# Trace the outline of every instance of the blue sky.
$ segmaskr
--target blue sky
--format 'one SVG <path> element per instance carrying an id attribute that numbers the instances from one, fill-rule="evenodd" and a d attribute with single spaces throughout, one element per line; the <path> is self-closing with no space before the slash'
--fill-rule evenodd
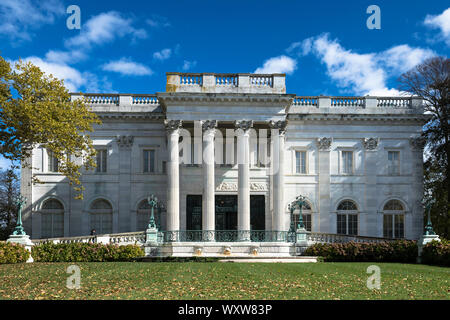
<path id="1" fill-rule="evenodd" d="M 95 92 L 150 93 L 165 91 L 165 72 L 174 71 L 182 72 L 261 73 L 283 72 L 287 74 L 287 92 L 302 95 L 399 95 L 396 80 L 400 74 L 429 57 L 436 55 L 448 56 L 450 44 L 450 7 L 448 1 L 431 0 L 423 1 L 277 1 L 273 0 L 181 1 L 64 1 L 0 0 L 0 55 L 11 61 L 21 58 L 35 63 L 45 71 L 65 79 L 66 86 L 72 91 Z M 81 11 L 81 30 L 69 30 L 66 25 L 68 5 L 78 5 Z M 365 12 L 371 4 L 380 7 L 381 29 L 367 29 L 366 22 L 371 15 Z M 0 158 L 0 168 L 8 165 Z"/>

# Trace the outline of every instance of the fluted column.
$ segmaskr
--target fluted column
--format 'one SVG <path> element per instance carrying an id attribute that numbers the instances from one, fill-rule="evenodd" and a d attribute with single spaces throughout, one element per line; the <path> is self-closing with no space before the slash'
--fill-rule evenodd
<path id="1" fill-rule="evenodd" d="M 249 147 L 249 130 L 253 125 L 253 121 L 236 121 L 235 124 L 237 139 L 237 151 L 238 173 L 238 233 L 239 237 L 238 240 L 243 241 L 250 241 L 250 188 Z"/>
<path id="2" fill-rule="evenodd" d="M 207 120 L 202 123 L 203 135 L 203 198 L 202 221 L 202 229 L 205 231 L 211 231 L 215 230 L 215 175 L 214 138 L 217 125 L 217 121 L 213 120 Z M 203 232 L 203 241 L 214 241 L 214 234 L 210 232 Z"/>
<path id="3" fill-rule="evenodd" d="M 269 121 L 269 127 L 271 128 L 272 148 L 273 153 L 271 155 L 271 169 L 273 177 L 273 202 L 274 214 L 272 227 L 273 231 L 277 231 L 276 238 L 275 240 L 283 240 L 283 231 L 286 231 L 284 217 L 285 217 L 284 200 L 284 149 L 285 133 L 287 122 L 285 121 Z"/>
<path id="4" fill-rule="evenodd" d="M 167 188 L 167 231 L 175 231 L 169 235 L 169 241 L 177 241 L 178 239 L 176 231 L 180 230 L 179 223 L 179 171 L 179 132 L 182 122 L 181 120 L 166 120 L 165 123 L 168 136 L 168 150 L 169 158 L 167 164 L 168 183 Z"/>

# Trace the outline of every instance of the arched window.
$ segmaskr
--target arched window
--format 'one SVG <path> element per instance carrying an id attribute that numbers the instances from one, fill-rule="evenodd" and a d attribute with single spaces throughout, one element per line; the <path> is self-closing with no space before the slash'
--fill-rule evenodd
<path id="1" fill-rule="evenodd" d="M 149 205 L 147 200 L 142 200 L 139 204 L 137 212 L 137 230 L 139 231 L 146 230 L 147 226 L 149 222 L 151 209 L 150 205 Z M 154 212 L 155 214 L 155 219 L 156 217 L 156 212 Z"/>
<path id="2" fill-rule="evenodd" d="M 311 231 L 312 225 L 312 214 L 311 205 L 309 202 L 305 202 L 303 206 L 302 207 L 302 217 L 304 226 L 307 231 Z M 298 209 L 294 211 L 293 217 L 294 229 L 296 229 L 298 225 L 299 221 L 299 215 L 300 211 Z"/>
<path id="3" fill-rule="evenodd" d="M 112 208 L 111 204 L 107 201 L 103 199 L 98 199 L 91 203 L 89 213 L 90 211 L 90 227 L 96 231 L 96 234 L 107 234 L 112 233 Z"/>
<path id="4" fill-rule="evenodd" d="M 48 238 L 63 237 L 64 233 L 64 208 L 61 202 L 56 199 L 48 199 L 43 203 L 41 213 L 41 238 Z"/>
<path id="5" fill-rule="evenodd" d="M 359 234 L 358 233 L 358 208 L 355 202 L 347 199 L 342 201 L 338 204 L 337 211 L 338 211 L 337 216 L 337 234 L 355 235 Z"/>
<path id="6" fill-rule="evenodd" d="M 383 236 L 386 238 L 404 238 L 405 210 L 403 204 L 398 200 L 393 199 L 386 202 L 383 208 Z"/>

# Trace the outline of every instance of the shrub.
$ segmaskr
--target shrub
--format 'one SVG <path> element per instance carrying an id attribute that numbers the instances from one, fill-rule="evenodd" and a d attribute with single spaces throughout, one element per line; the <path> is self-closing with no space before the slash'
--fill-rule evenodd
<path id="1" fill-rule="evenodd" d="M 140 246 L 134 245 L 124 245 L 122 246 L 110 244 L 86 243 L 78 243 L 56 244 L 48 242 L 36 245 L 32 247 L 32 255 L 35 262 L 94 262 L 117 261 L 131 261 L 138 257 L 144 256 L 144 251 Z"/>
<path id="2" fill-rule="evenodd" d="M 23 263 L 27 261 L 30 255 L 30 253 L 25 247 L 21 245 L 16 243 L 6 242 L 0 242 L 0 264 L 19 263 Z"/>
<path id="3" fill-rule="evenodd" d="M 450 267 L 450 241 L 443 239 L 439 242 L 434 240 L 424 246 L 422 252 L 421 259 L 422 257 L 422 263 L 429 264 L 445 266 Z"/>
<path id="4" fill-rule="evenodd" d="M 313 256 L 318 256 L 323 257 L 324 261 L 338 261 L 342 262 L 346 261 L 371 262 L 415 262 L 417 255 L 417 244 L 415 241 L 401 240 L 397 240 L 391 242 L 385 241 L 377 243 L 362 243 L 356 242 L 340 243 L 324 244 L 318 243 L 311 246 L 305 250 L 304 255 Z"/>

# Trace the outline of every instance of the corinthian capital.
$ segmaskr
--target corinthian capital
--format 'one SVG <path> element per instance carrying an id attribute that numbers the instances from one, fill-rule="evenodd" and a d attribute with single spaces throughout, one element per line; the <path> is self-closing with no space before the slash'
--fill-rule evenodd
<path id="1" fill-rule="evenodd" d="M 280 134 L 284 134 L 286 130 L 287 122 L 286 120 L 282 120 L 276 121 L 271 120 L 270 122 L 269 120 L 269 127 L 272 129 L 278 129 Z"/>
<path id="2" fill-rule="evenodd" d="M 248 131 L 249 129 L 253 127 L 253 121 L 251 120 L 239 120 L 241 121 L 236 120 L 235 123 L 235 127 L 238 131 L 239 129 L 242 130 L 244 132 Z"/>
<path id="3" fill-rule="evenodd" d="M 217 126 L 217 121 L 215 120 L 204 120 L 206 121 L 202 121 L 202 128 L 203 132 L 210 130 L 212 130 L 216 128 Z"/>
<path id="4" fill-rule="evenodd" d="M 182 124 L 182 120 L 166 120 L 164 121 L 165 127 L 168 133 L 172 133 L 179 130 L 181 128 Z"/>

